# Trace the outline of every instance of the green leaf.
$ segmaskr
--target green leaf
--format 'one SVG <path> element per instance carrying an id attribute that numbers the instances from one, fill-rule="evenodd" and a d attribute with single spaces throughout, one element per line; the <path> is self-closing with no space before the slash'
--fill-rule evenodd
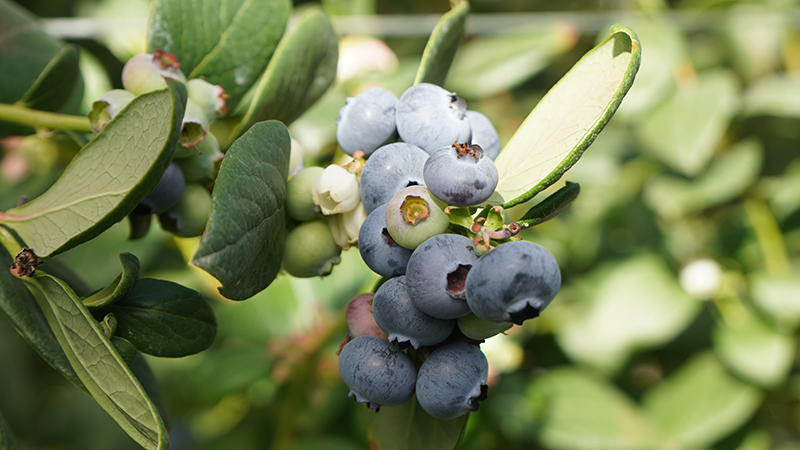
<path id="1" fill-rule="evenodd" d="M 744 312 L 737 315 L 735 321 L 717 320 L 713 335 L 714 341 L 714 349 L 721 362 L 727 366 L 732 372 L 746 380 L 763 387 L 774 387 L 784 382 L 789 374 L 794 358 L 796 347 L 795 339 L 790 335 L 783 334 L 774 329 L 750 312 Z"/>
<path id="2" fill-rule="evenodd" d="M 479 99 L 503 93 L 515 88 L 548 67 L 555 58 L 573 48 L 579 36 L 573 28 L 559 24 L 555 24 L 544 31 L 533 33 L 526 30 L 508 35 L 475 37 L 460 47 L 456 54 L 445 84 L 448 89 L 467 99 Z"/>
<path id="3" fill-rule="evenodd" d="M 751 83 L 743 95 L 743 114 L 747 116 L 772 116 L 779 117 L 800 118 L 800 78 L 795 74 L 785 73 L 762 76 Z"/>
<path id="4" fill-rule="evenodd" d="M 558 342 L 566 353 L 575 360 L 611 371 L 617 370 L 635 350 L 657 346 L 670 341 L 690 323 L 699 311 L 701 304 L 681 289 L 675 275 L 658 255 L 652 254 L 643 254 L 595 272 L 596 277 L 601 280 L 592 297 L 586 302 L 575 306 L 571 316 L 557 335 Z"/>
<path id="5" fill-rule="evenodd" d="M 750 275 L 750 284 L 754 305 L 763 312 L 783 330 L 790 333 L 796 330 L 800 324 L 800 304 L 797 300 L 800 296 L 800 274 L 796 271 L 788 276 L 781 277 L 773 276 L 760 272 Z"/>
<path id="6" fill-rule="evenodd" d="M 0 414 L 0 449 L 5 450 L 17 450 L 21 447 L 18 447 L 11 431 L 2 414 Z"/>
<path id="7" fill-rule="evenodd" d="M 58 340 L 79 377 L 95 400 L 135 441 L 148 450 L 159 450 L 168 448 L 168 436 L 160 415 L 139 382 L 130 371 L 110 341 L 105 337 L 96 321 L 69 287 L 59 280 L 46 274 L 37 273 L 35 277 L 25 280 L 35 296 Z"/>
<path id="8" fill-rule="evenodd" d="M 439 86 L 443 85 L 459 44 L 464 34 L 464 28 L 470 8 L 469 2 L 465 0 L 455 0 L 452 9 L 443 15 L 432 32 L 424 50 L 417 73 L 414 84 L 424 83 L 431 83 Z"/>
<path id="9" fill-rule="evenodd" d="M 712 163 L 707 172 L 693 181 L 664 174 L 657 175 L 649 180 L 645 188 L 645 198 L 650 207 L 664 217 L 675 218 L 700 211 L 712 206 L 730 201 L 741 194 L 758 179 L 762 167 L 763 151 L 762 146 L 755 140 L 745 140 L 731 148 Z"/>
<path id="10" fill-rule="evenodd" d="M 585 371 L 568 366 L 551 370 L 537 377 L 526 389 L 522 408 L 526 416 L 532 419 L 529 428 L 530 432 L 538 431 L 538 439 L 546 448 L 556 450 L 593 450 L 600 449 L 631 450 L 656 449 L 661 439 L 659 432 L 631 399 L 606 380 L 592 375 Z"/>
<path id="11" fill-rule="evenodd" d="M 495 162 L 498 170 L 499 180 L 496 190 L 507 208 L 526 201 L 557 181 L 579 158 L 614 114 L 631 85 L 640 65 L 641 51 L 639 40 L 632 31 L 616 24 L 611 30 L 611 35 L 589 52 L 551 89 L 533 110 L 500 153 Z"/>
<path id="12" fill-rule="evenodd" d="M 20 100 L 21 105 L 30 108 L 48 111 L 58 111 L 69 99 L 73 92 L 82 85 L 82 79 L 79 67 L 79 50 L 73 45 L 69 45 L 62 48 L 60 52 L 54 56 L 38 77 L 32 86 L 23 96 Z"/>
<path id="13" fill-rule="evenodd" d="M 119 300 L 136 285 L 140 275 L 140 267 L 138 258 L 132 254 L 128 253 L 121 253 L 120 258 L 123 268 L 121 274 L 114 279 L 108 286 L 97 292 L 89 296 L 82 299 L 84 305 L 89 308 L 97 308 L 109 305 Z"/>
<path id="14" fill-rule="evenodd" d="M 169 281 L 145 278 L 140 280 L 122 299 L 105 308 L 93 311 L 97 318 L 113 313 L 117 321 L 116 335 L 127 340 L 141 352 L 160 357 L 181 357 L 197 353 L 206 349 L 212 344 L 216 335 L 217 326 L 213 310 L 200 293 L 176 283 Z"/>
<path id="15" fill-rule="evenodd" d="M 361 405 L 360 410 L 367 429 L 367 436 L 370 442 L 370 446 L 376 450 L 452 450 L 456 449 L 464 433 L 469 415 L 465 415 L 451 420 L 442 420 L 431 417 L 419 405 L 415 396 L 410 401 L 398 406 L 382 406 L 377 413 Z"/>
<path id="16" fill-rule="evenodd" d="M 291 10 L 291 2 L 287 0 L 218 0 L 206 1 L 184 0 L 158 0 L 153 3 L 149 20 L 148 39 L 148 52 L 160 49 L 167 53 L 175 53 L 187 78 L 203 78 L 210 83 L 221 85 L 230 97 L 227 101 L 228 110 L 232 110 L 239 102 L 243 95 L 256 81 L 267 65 L 286 27 Z"/>
<path id="17" fill-rule="evenodd" d="M 267 287 L 278 274 L 282 259 L 285 234 L 285 202 L 290 152 L 290 139 L 287 128 L 278 121 L 268 121 L 255 124 L 241 137 L 234 142 L 222 162 L 212 195 L 212 211 L 207 227 L 191 263 L 203 269 L 218 279 L 223 284 L 219 289 L 222 295 L 230 299 L 242 300 L 250 297 Z"/>
<path id="18" fill-rule="evenodd" d="M 289 124 L 297 118 L 321 97 L 328 89 L 335 79 L 338 57 L 338 38 L 327 15 L 319 7 L 311 7 L 300 15 L 281 40 L 275 53 L 258 84 L 251 104 L 234 135 L 238 136 L 256 122 L 273 119 Z"/>
<path id="19" fill-rule="evenodd" d="M 644 399 L 644 407 L 656 423 L 664 430 L 674 443 L 684 448 L 704 448 L 735 430 L 748 420 L 760 405 L 763 395 L 759 390 L 732 377 L 710 352 L 697 355 L 684 365 L 668 379 L 648 392 Z"/>
<path id="20" fill-rule="evenodd" d="M 39 257 L 50 256 L 76 246 L 93 238 L 124 218 L 146 195 L 154 189 L 172 158 L 179 135 L 186 99 L 186 91 L 183 83 L 171 82 L 168 89 L 139 96 L 116 116 L 81 150 L 54 185 L 39 197 L 0 216 L 0 222 L 12 229 L 22 238 L 26 246 L 35 250 Z"/>
<path id="21" fill-rule="evenodd" d="M 637 130 L 645 149 L 669 166 L 687 176 L 693 176 L 702 172 L 712 157 L 738 108 L 739 81 L 732 72 L 721 69 L 701 73 L 696 80 L 682 85 L 673 95 L 653 111 Z"/>
<path id="22" fill-rule="evenodd" d="M 566 185 L 533 207 L 518 221 L 521 225 L 529 227 L 545 222 L 556 217 L 567 210 L 580 193 L 580 184 L 566 181 Z"/>
<path id="23" fill-rule="evenodd" d="M 0 247 L 0 309 L 20 334 L 44 360 L 79 388 L 85 389 L 69 362 L 67 358 L 36 300 L 27 288 L 22 280 L 12 275 L 8 269 L 15 260 L 1 244 Z"/>

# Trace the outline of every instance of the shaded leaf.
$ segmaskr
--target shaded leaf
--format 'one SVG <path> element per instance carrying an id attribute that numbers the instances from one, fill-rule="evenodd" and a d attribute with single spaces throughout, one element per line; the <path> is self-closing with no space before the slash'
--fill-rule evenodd
<path id="1" fill-rule="evenodd" d="M 625 27 L 615 25 L 611 30 L 611 35 L 583 57 L 545 96 L 533 110 L 500 153 L 495 162 L 500 177 L 496 190 L 507 208 L 526 201 L 557 181 L 577 160 L 611 118 L 632 84 L 641 60 L 640 44 L 635 34 Z"/>
<path id="2" fill-rule="evenodd" d="M 20 447 L 17 446 L 16 442 L 12 433 L 2 414 L 0 414 L 0 449 L 7 450 L 18 450 Z"/>
<path id="3" fill-rule="evenodd" d="M 338 38 L 327 15 L 318 7 L 311 7 L 300 15 L 281 40 L 261 79 L 258 84 L 251 104 L 234 135 L 239 135 L 256 122 L 273 119 L 289 124 L 302 114 L 324 94 L 334 81 L 338 59 Z"/>
<path id="4" fill-rule="evenodd" d="M 729 434 L 747 421 L 760 405 L 763 395 L 759 390 L 732 377 L 710 352 L 697 355 L 684 365 L 668 379 L 648 392 L 644 399 L 644 407 L 652 418 L 675 444 L 687 448 L 702 448 Z"/>
<path id="5" fill-rule="evenodd" d="M 35 299 L 22 280 L 12 275 L 8 269 L 15 259 L 7 252 L 4 246 L 0 245 L 0 309 L 20 334 L 44 360 L 78 387 L 85 389 L 82 383 L 70 364 L 55 335 L 48 324 L 45 316 Z"/>
<path id="6" fill-rule="evenodd" d="M 140 268 L 139 261 L 133 254 L 127 253 L 123 253 L 119 255 L 123 267 L 121 274 L 114 279 L 108 286 L 97 292 L 89 296 L 82 299 L 84 305 L 89 308 L 96 308 L 109 305 L 115 302 L 121 298 L 136 285 L 140 275 Z"/>
<path id="7" fill-rule="evenodd" d="M 114 314 L 117 321 L 116 335 L 128 341 L 141 352 L 160 357 L 180 357 L 194 354 L 206 349 L 213 343 L 217 328 L 214 313 L 210 306 L 200 293 L 176 283 L 169 281 L 145 278 L 140 280 L 122 299 L 107 307 L 93 311 L 96 317 L 102 317 L 110 313 Z"/>
<path id="8" fill-rule="evenodd" d="M 697 314 L 701 305 L 680 288 L 676 277 L 659 256 L 652 254 L 642 254 L 612 266 L 597 274 L 600 284 L 586 304 L 575 306 L 573 314 L 557 336 L 558 342 L 572 359 L 612 371 L 623 365 L 631 353 L 639 349 L 656 346 L 670 341 L 687 326 Z"/>
<path id="9" fill-rule="evenodd" d="M 79 50 L 73 45 L 69 45 L 62 48 L 45 67 L 32 86 L 23 96 L 20 100 L 21 105 L 30 108 L 48 111 L 58 111 L 69 100 L 72 93 L 82 85 L 82 79 L 79 67 Z"/>
<path id="10" fill-rule="evenodd" d="M 222 162 L 212 195 L 212 212 L 205 231 L 191 263 L 207 271 L 223 284 L 218 290 L 227 298 L 239 300 L 247 299 L 268 286 L 277 275 L 282 261 L 285 232 L 285 202 L 290 152 L 290 139 L 287 128 L 278 121 L 268 121 L 255 124 L 241 137 L 234 142 Z"/>
<path id="11" fill-rule="evenodd" d="M 538 439 L 547 448 L 557 450 L 631 450 L 656 449 L 662 440 L 658 431 L 632 400 L 607 381 L 575 368 L 564 367 L 551 370 L 535 379 L 525 391 L 525 402 L 529 417 L 533 418 L 529 431 L 538 430 Z"/>
<path id="12" fill-rule="evenodd" d="M 81 150 L 54 185 L 42 195 L 23 205 L 9 210 L 0 216 L 0 222 L 12 229 L 42 258 L 60 252 L 92 239 L 123 218 L 150 192 L 154 189 L 172 158 L 179 135 L 186 99 L 186 91 L 183 83 L 171 82 L 168 89 L 139 96 L 116 116 Z"/>
<path id="13" fill-rule="evenodd" d="M 580 193 L 580 184 L 566 181 L 566 185 L 533 207 L 518 220 L 521 225 L 530 227 L 547 221 L 556 217 L 567 210 Z"/>
<path id="14" fill-rule="evenodd" d="M 230 97 L 227 101 L 228 108 L 233 109 L 247 90 L 255 83 L 267 65 L 285 29 L 291 10 L 291 2 L 287 0 L 218 0 L 206 1 L 184 0 L 157 0 L 153 4 L 149 21 L 148 38 L 148 52 L 160 49 L 167 53 L 175 53 L 187 78 L 203 78 L 210 83 L 221 85 Z"/>
<path id="15" fill-rule="evenodd" d="M 372 447 L 377 450 L 455 450 L 460 442 L 467 424 L 469 414 L 450 420 L 436 419 L 427 414 L 419 405 L 415 396 L 410 401 L 398 406 L 382 406 L 377 413 L 362 405 L 359 408 L 367 428 L 367 436 Z"/>
<path id="16" fill-rule="evenodd" d="M 110 341 L 105 337 L 97 323 L 69 287 L 59 280 L 46 274 L 37 273 L 35 277 L 26 280 L 71 364 L 91 395 L 134 441 L 149 450 L 168 448 L 168 435 L 161 418 L 155 407 L 136 378 L 130 371 Z"/>
<path id="17" fill-rule="evenodd" d="M 684 84 L 668 99 L 653 111 L 637 130 L 645 149 L 669 166 L 687 176 L 693 176 L 702 172 L 710 160 L 729 124 L 738 109 L 738 100 L 739 83 L 734 74 L 725 70 L 720 69 L 701 73 L 694 82 Z"/>
<path id="18" fill-rule="evenodd" d="M 451 10 L 444 14 L 437 24 L 429 38 L 423 53 L 414 83 L 432 83 L 440 86 L 444 83 L 460 42 L 464 34 L 464 28 L 470 8 L 469 2 L 465 0 L 452 1 L 453 5 Z"/>

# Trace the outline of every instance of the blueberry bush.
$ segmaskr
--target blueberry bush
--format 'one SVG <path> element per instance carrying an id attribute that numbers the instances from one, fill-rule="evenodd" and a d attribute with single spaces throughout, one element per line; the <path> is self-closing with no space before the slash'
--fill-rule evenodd
<path id="1" fill-rule="evenodd" d="M 376 2 L 263 0 L 92 2 L 58 14 L 102 18 L 146 15 L 146 30 L 132 37 L 119 28 L 94 37 L 56 39 L 32 13 L 50 14 L 41 4 L 0 0 L 0 56 L 0 258 L 0 312 L 0 449 L 48 448 L 353 450 L 524 449 L 648 449 L 789 450 L 800 448 L 800 396 L 797 353 L 800 295 L 797 275 L 799 186 L 797 182 L 799 33 L 790 19 L 793 7 L 779 2 L 646 2 L 587 17 L 540 12 L 548 24 L 473 32 L 491 12 L 515 11 L 520 2 Z M 423 38 L 373 37 L 348 30 L 362 18 L 389 18 L 394 11 L 436 14 Z"/>

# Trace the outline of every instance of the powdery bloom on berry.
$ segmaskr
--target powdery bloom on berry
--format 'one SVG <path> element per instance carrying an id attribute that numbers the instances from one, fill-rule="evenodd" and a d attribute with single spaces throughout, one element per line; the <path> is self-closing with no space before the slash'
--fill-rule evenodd
<path id="1" fill-rule="evenodd" d="M 355 174 L 340 166 L 333 164 L 327 167 L 317 179 L 312 186 L 312 199 L 315 204 L 319 206 L 324 215 L 329 215 L 347 212 L 355 209 L 360 204 L 360 198 L 358 182 Z"/>

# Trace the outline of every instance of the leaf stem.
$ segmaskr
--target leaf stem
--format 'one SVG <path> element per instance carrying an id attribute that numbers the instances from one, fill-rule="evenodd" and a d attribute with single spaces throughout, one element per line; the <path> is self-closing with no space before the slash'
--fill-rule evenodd
<path id="1" fill-rule="evenodd" d="M 759 245 L 767 272 L 772 276 L 779 277 L 787 275 L 791 271 L 791 266 L 786 245 L 779 226 L 774 216 L 769 208 L 762 200 L 751 197 L 747 197 L 744 203 L 746 214 L 751 223 Z"/>
<path id="2" fill-rule="evenodd" d="M 44 111 L 36 110 L 17 105 L 4 104 L 0 103 L 0 122 L 7 122 L 39 128 L 55 129 L 59 128 L 72 130 L 80 132 L 88 132 L 92 131 L 90 123 L 87 117 L 82 116 L 68 115 Z"/>

